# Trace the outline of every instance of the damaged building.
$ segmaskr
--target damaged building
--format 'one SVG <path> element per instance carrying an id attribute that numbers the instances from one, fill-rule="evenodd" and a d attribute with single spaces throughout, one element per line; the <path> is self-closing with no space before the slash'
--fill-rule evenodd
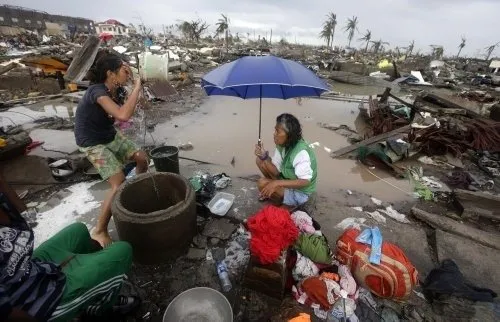
<path id="1" fill-rule="evenodd" d="M 0 34 L 5 35 L 17 35 L 28 31 L 51 36 L 60 35 L 58 36 L 69 35 L 76 33 L 84 33 L 91 34 L 95 33 L 94 22 L 89 19 L 50 14 L 45 12 L 21 7 L 6 5 L 0 6 Z"/>

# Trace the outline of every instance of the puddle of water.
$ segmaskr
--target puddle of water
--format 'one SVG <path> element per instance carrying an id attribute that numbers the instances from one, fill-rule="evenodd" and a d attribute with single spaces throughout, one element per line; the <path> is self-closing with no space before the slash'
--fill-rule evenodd
<path id="1" fill-rule="evenodd" d="M 0 113 L 0 119 L 4 126 L 15 125 L 22 125 L 24 129 L 28 129 L 32 128 L 36 125 L 33 121 L 49 117 L 57 117 L 65 119 L 72 119 L 74 116 L 76 108 L 76 104 L 68 102 L 56 101 L 48 101 L 24 106 L 16 106 Z"/>
<path id="2" fill-rule="evenodd" d="M 255 163 L 254 147 L 258 139 L 258 126 L 259 100 L 244 100 L 228 97 L 210 97 L 200 108 L 200 110 L 175 119 L 166 123 L 157 125 L 153 135 L 157 143 L 164 143 L 175 145 L 191 142 L 195 148 L 191 151 L 180 151 L 181 156 L 202 160 L 222 165 L 221 170 L 233 176 L 246 176 L 258 173 Z M 309 143 L 316 143 L 314 147 L 318 163 L 318 191 L 324 194 L 340 189 L 353 190 L 372 195 L 382 200 L 391 202 L 408 198 L 406 194 L 394 188 L 369 173 L 364 165 L 360 165 L 352 160 L 332 159 L 327 151 L 334 151 L 349 144 L 346 138 L 336 133 L 318 126 L 317 122 L 345 124 L 353 128 L 358 112 L 358 103 L 352 103 L 304 98 L 299 106 L 296 100 L 272 100 L 266 98 L 263 102 L 262 117 L 262 138 L 264 147 L 273 153 L 274 149 L 273 135 L 276 116 L 285 112 L 293 114 L 298 117 L 302 125 L 304 137 Z M 399 187 L 405 191 L 409 191 L 409 184 L 403 180 L 397 180 L 384 171 L 371 170 L 376 175 Z M 231 167 L 233 157 L 235 161 Z"/>

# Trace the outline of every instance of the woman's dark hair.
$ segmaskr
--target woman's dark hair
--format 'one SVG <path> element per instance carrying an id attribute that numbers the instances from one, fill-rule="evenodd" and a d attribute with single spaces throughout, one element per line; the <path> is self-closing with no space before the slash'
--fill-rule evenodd
<path id="1" fill-rule="evenodd" d="M 108 71 L 117 72 L 121 68 L 123 64 L 123 60 L 119 57 L 111 54 L 108 54 L 99 58 L 98 58 L 96 62 L 92 68 L 88 71 L 87 76 L 91 83 L 95 84 L 102 83 L 106 81 Z"/>
<path id="2" fill-rule="evenodd" d="M 277 124 L 281 125 L 287 134 L 287 140 L 284 145 L 287 148 L 295 146 L 300 139 L 302 139 L 302 129 L 299 120 L 295 116 L 285 113 L 278 116 L 276 120 Z"/>

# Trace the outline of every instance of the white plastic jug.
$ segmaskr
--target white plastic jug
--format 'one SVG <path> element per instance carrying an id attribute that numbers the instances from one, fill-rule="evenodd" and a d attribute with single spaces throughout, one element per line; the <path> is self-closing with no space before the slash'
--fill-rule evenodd
<path id="1" fill-rule="evenodd" d="M 150 52 L 145 52 L 139 56 L 139 71 L 141 78 L 147 81 L 168 81 L 168 55 L 155 55 Z"/>

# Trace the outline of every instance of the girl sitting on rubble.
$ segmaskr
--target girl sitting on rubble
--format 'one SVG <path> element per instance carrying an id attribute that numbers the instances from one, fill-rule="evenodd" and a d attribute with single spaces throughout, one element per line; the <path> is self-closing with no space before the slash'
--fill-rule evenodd
<path id="1" fill-rule="evenodd" d="M 123 168 L 125 163 L 136 161 L 136 173 L 143 173 L 147 171 L 148 161 L 146 153 L 138 149 L 136 145 L 114 127 L 115 120 L 126 121 L 130 119 L 134 113 L 142 89 L 141 80 L 137 77 L 133 90 L 123 104 L 119 106 L 119 89 L 127 83 L 132 75 L 130 68 L 117 56 L 108 54 L 98 59 L 94 66 L 87 75 L 92 84 L 86 91 L 77 108 L 75 119 L 75 138 L 81 152 L 85 153 L 88 159 L 93 165 L 103 179 L 108 181 L 112 187 L 103 202 L 97 224 L 92 234 L 92 238 L 97 241 L 104 247 L 109 245 L 112 241 L 108 231 L 108 226 L 111 216 L 111 203 L 118 188 L 125 179 Z"/>
<path id="2" fill-rule="evenodd" d="M 284 114 L 278 115 L 274 133 L 274 140 L 276 148 L 272 158 L 261 143 L 255 146 L 255 152 L 257 165 L 264 176 L 258 182 L 258 188 L 260 192 L 260 200 L 264 200 L 269 199 L 274 202 L 285 205 L 288 208 L 295 208 L 307 202 L 311 194 L 316 191 L 317 167 L 316 158 L 314 152 L 302 137 L 302 131 L 301 126 L 297 118 L 290 114 Z"/>

